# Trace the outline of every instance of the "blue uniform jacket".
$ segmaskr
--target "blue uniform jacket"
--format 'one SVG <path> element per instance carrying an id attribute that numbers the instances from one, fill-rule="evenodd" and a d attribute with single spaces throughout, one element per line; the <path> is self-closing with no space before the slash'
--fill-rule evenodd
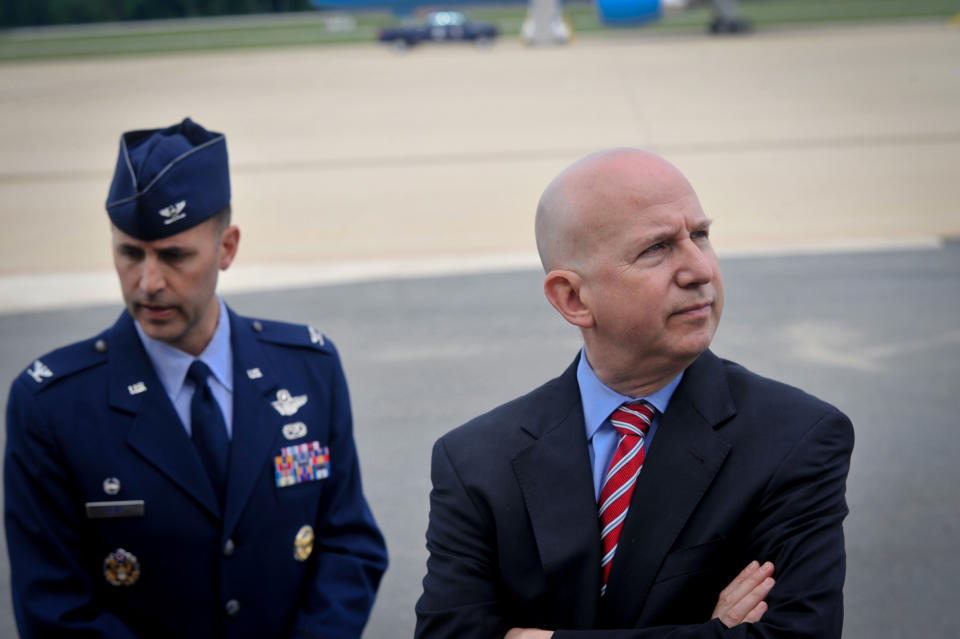
<path id="1" fill-rule="evenodd" d="M 113 327 L 95 337 L 44 355 L 13 382 L 8 406 L 5 469 L 5 517 L 15 611 L 21 637 L 191 638 L 360 637 L 387 561 L 384 541 L 363 496 L 347 388 L 336 349 L 309 327 L 249 319 L 230 312 L 234 369 L 234 419 L 227 493 L 222 514 L 204 469 L 138 338 L 132 318 L 125 311 Z M 314 467 L 314 479 L 279 487 L 274 462 L 284 448 L 301 444 L 329 453 L 328 468 Z"/>

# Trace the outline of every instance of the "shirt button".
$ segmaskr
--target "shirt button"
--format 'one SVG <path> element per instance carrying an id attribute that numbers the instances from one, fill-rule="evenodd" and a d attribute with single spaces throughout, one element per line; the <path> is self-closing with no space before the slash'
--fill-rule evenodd
<path id="1" fill-rule="evenodd" d="M 231 617 L 235 617 L 239 612 L 240 604 L 236 599 L 232 599 L 227 601 L 225 605 L 225 611 L 227 615 Z"/>
<path id="2" fill-rule="evenodd" d="M 235 550 L 235 544 L 232 539 L 228 539 L 225 543 L 223 549 L 223 554 L 226 558 L 232 556 Z"/>

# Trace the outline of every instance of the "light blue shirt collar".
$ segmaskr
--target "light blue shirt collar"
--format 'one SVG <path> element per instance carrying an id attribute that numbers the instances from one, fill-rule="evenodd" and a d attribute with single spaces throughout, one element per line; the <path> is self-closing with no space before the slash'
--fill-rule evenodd
<path id="1" fill-rule="evenodd" d="M 657 409 L 658 415 L 666 412 L 670 399 L 683 377 L 683 371 L 664 387 L 648 396 L 633 398 L 621 394 L 608 387 L 598 378 L 587 360 L 585 349 L 581 349 L 581 354 L 577 370 L 577 379 L 581 396 L 587 440 L 591 440 L 598 429 L 605 423 L 612 412 L 623 403 L 644 399 Z"/>
<path id="2" fill-rule="evenodd" d="M 227 391 L 233 392 L 233 378 L 230 322 L 225 303 L 218 296 L 219 308 L 218 323 L 211 340 L 202 353 L 196 358 L 189 354 L 166 343 L 147 336 L 137 322 L 134 323 L 141 341 L 168 396 L 173 399 L 180 393 L 185 383 L 187 371 L 194 359 L 200 359 L 210 368 L 213 376 Z"/>

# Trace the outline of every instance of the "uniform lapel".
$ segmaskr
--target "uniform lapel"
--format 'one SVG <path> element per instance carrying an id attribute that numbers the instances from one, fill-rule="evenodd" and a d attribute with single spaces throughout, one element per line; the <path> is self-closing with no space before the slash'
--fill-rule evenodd
<path id="1" fill-rule="evenodd" d="M 658 426 L 657 433 L 638 479 L 611 568 L 607 592 L 601 603 L 601 625 L 616 629 L 635 627 L 642 615 L 647 595 L 664 559 L 726 458 L 731 446 L 714 429 L 736 413 L 720 360 L 708 351 L 687 370 Z"/>
<path id="2" fill-rule="evenodd" d="M 269 458 L 278 452 L 271 447 L 277 436 L 281 425 L 278 420 L 278 414 L 272 409 L 270 401 L 276 390 L 279 378 L 270 369 L 262 348 L 249 327 L 243 319 L 229 311 L 234 364 L 234 404 L 233 435 L 231 439 L 223 534 L 228 537 L 239 520 L 245 505 Z M 260 374 L 252 379 L 249 372 L 259 368 Z"/>
<path id="3" fill-rule="evenodd" d="M 600 585 L 600 543 L 595 500 L 586 441 L 582 407 L 576 377 L 576 360 L 562 376 L 546 387 L 536 399 L 539 405 L 536 421 L 523 425 L 524 430 L 536 440 L 513 459 L 514 470 L 529 514 L 551 600 L 560 617 L 567 616 L 567 628 L 590 628 L 596 619 Z"/>
<path id="4" fill-rule="evenodd" d="M 109 369 L 108 394 L 111 408 L 133 414 L 134 420 L 127 436 L 128 445 L 213 515 L 219 517 L 219 507 L 215 494 L 194 447 L 188 437 L 137 335 L 132 318 L 125 311 L 108 334 Z"/>

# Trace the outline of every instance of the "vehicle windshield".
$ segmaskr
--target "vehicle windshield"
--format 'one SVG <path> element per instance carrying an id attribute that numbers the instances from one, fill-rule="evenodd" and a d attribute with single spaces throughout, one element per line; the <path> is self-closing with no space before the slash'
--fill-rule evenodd
<path id="1" fill-rule="evenodd" d="M 454 26 L 461 25 L 467 20 L 462 12 L 454 11 L 440 11 L 431 13 L 427 17 L 427 24 L 430 26 Z"/>

